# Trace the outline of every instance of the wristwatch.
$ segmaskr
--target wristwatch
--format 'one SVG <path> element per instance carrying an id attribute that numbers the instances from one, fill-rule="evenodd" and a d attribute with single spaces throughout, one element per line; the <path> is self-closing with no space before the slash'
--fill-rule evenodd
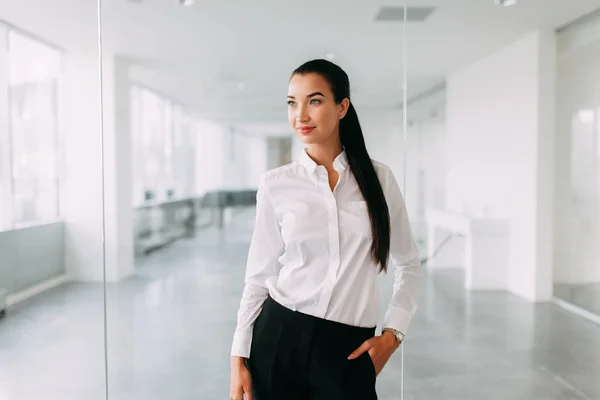
<path id="1" fill-rule="evenodd" d="M 386 327 L 382 329 L 382 332 L 387 332 L 385 331 L 392 333 L 396 338 L 399 343 L 401 343 L 402 342 L 404 338 L 404 334 L 398 330 L 388 327 Z"/>

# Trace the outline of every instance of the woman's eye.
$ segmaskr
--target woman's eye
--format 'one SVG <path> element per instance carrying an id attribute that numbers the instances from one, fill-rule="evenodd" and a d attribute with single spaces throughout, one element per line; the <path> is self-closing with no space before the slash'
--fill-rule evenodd
<path id="1" fill-rule="evenodd" d="M 311 104 L 320 104 L 321 102 L 321 101 L 317 99 L 313 99 L 312 101 L 311 99 Z"/>
<path id="2" fill-rule="evenodd" d="M 287 102 L 289 106 L 291 106 L 295 105 L 295 102 L 291 101 L 289 101 Z"/>

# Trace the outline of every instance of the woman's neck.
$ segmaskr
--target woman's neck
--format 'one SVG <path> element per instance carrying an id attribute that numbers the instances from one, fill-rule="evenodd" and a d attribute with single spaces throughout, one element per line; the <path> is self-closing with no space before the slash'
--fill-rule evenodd
<path id="1" fill-rule="evenodd" d="M 336 143 L 336 145 L 318 145 L 316 144 L 308 146 L 306 150 L 308 155 L 319 165 L 324 166 L 328 171 L 333 169 L 333 164 L 335 159 L 341 154 L 343 149 L 341 143 Z"/>

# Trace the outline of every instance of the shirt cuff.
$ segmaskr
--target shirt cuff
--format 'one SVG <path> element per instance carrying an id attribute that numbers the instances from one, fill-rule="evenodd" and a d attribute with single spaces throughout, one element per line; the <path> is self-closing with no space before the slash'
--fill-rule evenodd
<path id="1" fill-rule="evenodd" d="M 414 314 L 402 308 L 395 306 L 390 306 L 387 311 L 384 319 L 383 328 L 389 327 L 395 329 L 399 331 L 405 336 Z"/>
<path id="2" fill-rule="evenodd" d="M 249 358 L 250 354 L 250 350 L 253 336 L 251 331 L 246 332 L 244 331 L 236 331 L 234 334 L 233 341 L 231 349 L 231 357 L 237 356 L 238 357 Z"/>

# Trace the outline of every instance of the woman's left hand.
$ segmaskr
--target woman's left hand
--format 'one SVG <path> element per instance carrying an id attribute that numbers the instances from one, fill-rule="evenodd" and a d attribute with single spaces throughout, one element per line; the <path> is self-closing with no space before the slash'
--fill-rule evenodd
<path id="1" fill-rule="evenodd" d="M 376 375 L 379 375 L 393 353 L 399 348 L 400 344 L 394 335 L 388 332 L 384 332 L 382 335 L 374 337 L 365 341 L 362 345 L 352 352 L 348 358 L 349 360 L 357 358 L 367 350 L 376 370 Z"/>

